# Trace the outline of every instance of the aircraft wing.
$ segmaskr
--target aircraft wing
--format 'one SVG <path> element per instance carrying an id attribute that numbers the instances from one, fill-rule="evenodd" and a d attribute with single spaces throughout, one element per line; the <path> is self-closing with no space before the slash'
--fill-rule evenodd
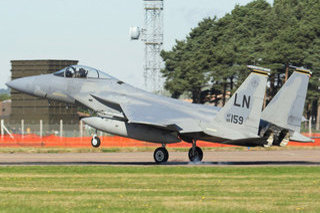
<path id="1" fill-rule="evenodd" d="M 136 97 L 127 96 L 122 94 L 113 93 L 109 93 L 104 95 L 92 94 L 90 95 L 100 102 L 104 104 L 118 104 L 127 119 L 129 123 L 133 123 L 145 125 L 149 125 L 157 127 L 162 129 L 166 129 L 171 131 L 184 132 L 194 132 L 201 131 L 200 127 L 197 123 L 196 119 L 189 113 L 184 112 L 179 106 L 172 103 L 166 103 L 154 101 L 150 101 L 147 99 Z"/>

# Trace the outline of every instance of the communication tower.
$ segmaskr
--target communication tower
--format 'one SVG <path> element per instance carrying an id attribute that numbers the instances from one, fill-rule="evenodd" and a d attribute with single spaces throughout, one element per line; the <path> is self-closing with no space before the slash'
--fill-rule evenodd
<path id="1" fill-rule="evenodd" d="M 163 16 L 164 0 L 143 0 L 145 13 L 144 27 L 141 29 L 138 27 L 130 27 L 130 34 L 131 40 L 139 40 L 139 39 L 145 43 L 145 54 L 144 71 L 144 75 L 145 85 L 147 89 L 154 92 L 158 92 L 162 90 L 162 85 L 163 81 L 161 77 L 160 70 L 164 64 L 160 55 L 163 45 Z"/>

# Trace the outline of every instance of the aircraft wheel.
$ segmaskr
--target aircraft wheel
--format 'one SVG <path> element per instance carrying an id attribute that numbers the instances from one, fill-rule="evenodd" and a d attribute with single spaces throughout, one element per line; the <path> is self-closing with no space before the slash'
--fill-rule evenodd
<path id="1" fill-rule="evenodd" d="M 202 161 L 203 157 L 203 152 L 201 148 L 196 146 L 195 148 L 194 146 L 194 151 L 192 147 L 191 149 L 190 147 L 188 155 L 190 161 L 194 162 L 197 161 Z"/>
<path id="2" fill-rule="evenodd" d="M 166 148 L 162 147 L 157 148 L 154 152 L 154 159 L 157 164 L 164 163 L 168 161 L 169 155 L 169 154 Z"/>
<path id="3" fill-rule="evenodd" d="M 99 137 L 95 135 L 94 135 L 91 140 L 91 143 L 93 147 L 97 148 L 101 145 L 101 141 Z"/>

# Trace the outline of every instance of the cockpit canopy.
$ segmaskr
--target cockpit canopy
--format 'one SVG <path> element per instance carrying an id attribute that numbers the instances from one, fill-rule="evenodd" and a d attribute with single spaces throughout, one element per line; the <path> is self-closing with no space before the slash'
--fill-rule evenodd
<path id="1" fill-rule="evenodd" d="M 113 77 L 103 72 L 93 68 L 85 66 L 79 65 L 71 65 L 59 71 L 54 73 L 54 75 L 69 78 L 91 78 L 108 79 L 112 79 Z"/>

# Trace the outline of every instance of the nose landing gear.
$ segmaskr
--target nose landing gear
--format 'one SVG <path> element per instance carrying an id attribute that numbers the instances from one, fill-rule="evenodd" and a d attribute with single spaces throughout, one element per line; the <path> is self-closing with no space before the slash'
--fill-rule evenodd
<path id="1" fill-rule="evenodd" d="M 101 145 L 101 141 L 99 137 L 97 135 L 93 135 L 92 139 L 91 140 L 91 145 L 96 148 L 97 148 Z"/>

